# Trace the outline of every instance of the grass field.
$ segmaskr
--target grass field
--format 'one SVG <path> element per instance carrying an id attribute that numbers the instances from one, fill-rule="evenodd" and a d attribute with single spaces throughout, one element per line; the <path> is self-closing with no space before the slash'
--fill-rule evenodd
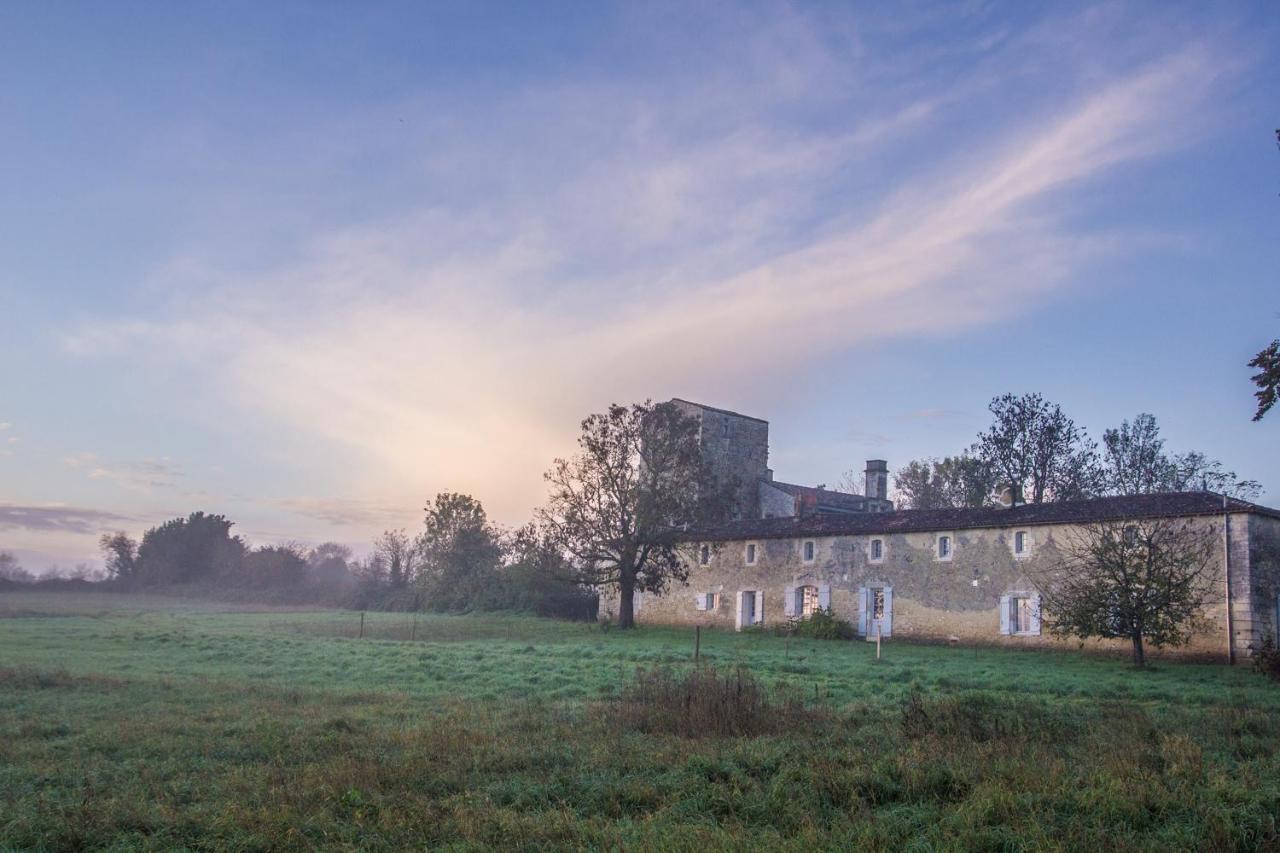
<path id="1" fill-rule="evenodd" d="M 0 849 L 402 849 L 406 848 L 847 849 L 1280 849 L 1280 691 L 1245 668 L 1165 663 L 1139 673 L 1120 660 L 1076 654 L 887 644 L 878 662 L 872 645 L 703 633 L 702 660 L 725 672 L 744 666 L 779 694 L 805 701 L 815 716 L 793 730 L 750 738 L 641 734 L 619 725 L 609 708 L 640 667 L 691 667 L 692 635 L 689 631 L 645 628 L 630 633 L 514 616 L 449 617 L 370 613 L 360 639 L 360 614 L 242 608 L 140 597 L 12 593 L 0 595 Z"/>

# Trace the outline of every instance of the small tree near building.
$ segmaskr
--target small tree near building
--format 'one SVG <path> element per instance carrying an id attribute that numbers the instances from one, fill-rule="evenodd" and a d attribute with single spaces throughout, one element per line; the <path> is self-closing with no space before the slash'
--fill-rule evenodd
<path id="1" fill-rule="evenodd" d="M 1146 647 L 1180 646 L 1188 642 L 1201 617 L 1204 605 L 1215 594 L 1215 545 L 1219 540 L 1211 524 L 1203 520 L 1158 519 L 1102 522 L 1086 525 L 1078 536 L 1064 545 L 1065 560 L 1037 579 L 1042 594 L 1043 622 L 1058 636 L 1129 640 L 1135 665 L 1145 666 Z"/>
<path id="2" fill-rule="evenodd" d="M 679 540 L 685 527 L 724 518 L 732 504 L 737 483 L 716 481 L 701 454 L 698 423 L 670 403 L 626 405 L 611 405 L 606 412 L 588 416 L 582 423 L 578 454 L 571 459 L 557 459 L 545 477 L 550 485 L 549 503 L 538 514 L 538 523 L 552 543 L 565 554 L 575 581 L 594 588 L 616 587 L 620 595 L 619 628 L 633 628 L 635 591 L 660 593 L 671 584 L 687 581 L 689 548 Z"/>

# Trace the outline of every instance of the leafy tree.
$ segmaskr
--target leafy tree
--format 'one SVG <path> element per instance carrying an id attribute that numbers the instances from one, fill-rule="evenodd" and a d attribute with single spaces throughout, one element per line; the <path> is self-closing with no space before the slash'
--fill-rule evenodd
<path id="1" fill-rule="evenodd" d="M 701 454 L 698 423 L 672 404 L 647 402 L 628 406 L 612 404 L 605 413 L 592 414 L 582 421 L 578 453 L 571 459 L 557 459 L 545 476 L 550 486 L 549 502 L 538 514 L 539 524 L 566 558 L 576 581 L 591 587 L 617 587 L 620 598 L 619 626 L 626 629 L 634 626 L 634 595 L 637 590 L 657 592 L 687 580 L 689 556 L 679 537 L 686 526 L 724 518 L 732 504 L 737 483 L 717 482 Z"/>
<path id="2" fill-rule="evenodd" d="M 418 555 L 413 541 L 404 530 L 387 530 L 374 541 L 374 555 L 376 559 L 377 575 L 385 579 L 386 583 L 393 588 L 402 588 L 407 586 L 417 572 L 418 562 Z"/>
<path id="3" fill-rule="evenodd" d="M 1165 452 L 1156 417 L 1142 412 L 1131 422 L 1123 421 L 1119 428 L 1105 430 L 1103 438 L 1102 475 L 1106 492 L 1120 495 L 1197 490 L 1203 489 L 1244 499 L 1255 499 L 1262 491 L 1257 481 L 1241 479 L 1234 472 L 1225 470 L 1220 462 L 1208 459 L 1203 453 L 1191 452 L 1169 456 Z"/>
<path id="4" fill-rule="evenodd" d="M 963 453 L 956 456 L 939 459 L 914 460 L 895 472 L 894 483 L 900 508 L 927 509 L 958 507 L 980 507 L 989 504 L 995 484 L 991 469 L 975 456 Z"/>
<path id="5" fill-rule="evenodd" d="M 110 578 L 125 581 L 131 580 L 134 574 L 138 548 L 138 543 L 127 535 L 123 530 L 112 534 L 103 534 L 99 541 L 99 548 L 103 552 L 105 566 Z"/>
<path id="6" fill-rule="evenodd" d="M 1125 520 L 1086 524 L 1075 540 L 1064 543 L 1065 560 L 1037 578 L 1045 611 L 1044 620 L 1051 631 L 1060 636 L 1111 638 L 1131 641 L 1134 664 L 1145 665 L 1145 646 L 1180 646 L 1190 639 L 1205 604 L 1214 591 L 1214 545 L 1217 538 L 1211 525 L 1203 521 L 1167 518 L 1141 521 Z"/>
<path id="7" fill-rule="evenodd" d="M 1259 389 L 1254 393 L 1257 400 L 1257 409 L 1253 417 L 1253 421 L 1259 421 L 1275 405 L 1280 394 L 1280 339 L 1276 339 L 1268 346 L 1262 350 L 1247 364 L 1259 371 L 1250 378 Z"/>
<path id="8" fill-rule="evenodd" d="M 282 588 L 297 586 L 305 579 L 308 565 L 304 549 L 295 543 L 287 543 L 282 545 L 262 546 L 251 551 L 245 556 L 243 565 L 244 575 L 251 584 L 259 587 Z"/>
<path id="9" fill-rule="evenodd" d="M 425 594 L 427 607 L 434 610 L 465 610 L 484 606 L 484 600 L 495 583 L 495 576 L 504 554 L 500 533 L 489 521 L 481 502 L 471 496 L 459 493 L 441 493 L 425 507 L 424 529 L 417 539 L 416 550 L 419 560 L 418 584 Z"/>
<path id="10" fill-rule="evenodd" d="M 353 579 L 351 568 L 353 558 L 352 549 L 347 545 L 336 542 L 325 542 L 311 549 L 307 556 L 308 573 L 311 578 L 322 583 L 350 583 Z"/>
<path id="11" fill-rule="evenodd" d="M 146 532 L 138 548 L 134 575 L 138 582 L 146 585 L 191 583 L 221 577 L 239 577 L 246 549 L 243 541 L 229 532 L 234 524 L 223 516 L 195 512 L 184 518 L 173 519 Z"/>
<path id="12" fill-rule="evenodd" d="M 1065 415 L 1057 404 L 1051 404 L 1036 393 L 1020 395 L 1007 394 L 994 398 L 988 406 L 995 420 L 974 446 L 974 455 L 1000 480 L 1014 487 L 1021 499 L 1033 503 L 1078 499 L 1095 494 L 1101 489 L 1096 447 L 1084 431 Z"/>

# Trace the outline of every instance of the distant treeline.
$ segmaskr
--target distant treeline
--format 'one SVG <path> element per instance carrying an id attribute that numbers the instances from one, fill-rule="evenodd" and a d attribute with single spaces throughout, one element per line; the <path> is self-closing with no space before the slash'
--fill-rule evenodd
<path id="1" fill-rule="evenodd" d="M 414 536 L 401 529 L 382 533 L 369 557 L 357 560 L 348 546 L 332 541 L 311 548 L 292 543 L 252 547 L 232 531 L 234 523 L 223 515 L 195 512 L 150 528 L 137 541 L 123 531 L 103 536 L 100 543 L 108 576 L 103 587 L 282 603 L 315 603 L 364 609 L 455 612 L 504 610 L 573 619 L 594 619 L 597 608 L 597 593 L 573 581 L 561 554 L 529 528 L 505 532 L 489 520 L 480 502 L 468 495 L 445 492 L 426 505 L 424 527 Z M 12 571 L 12 581 L 34 581 L 28 573 Z"/>

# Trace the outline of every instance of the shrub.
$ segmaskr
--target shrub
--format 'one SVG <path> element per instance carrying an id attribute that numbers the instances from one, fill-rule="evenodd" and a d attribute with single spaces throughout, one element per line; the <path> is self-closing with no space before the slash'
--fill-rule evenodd
<path id="1" fill-rule="evenodd" d="M 1253 662 L 1254 670 L 1275 681 L 1280 682 L 1280 653 L 1272 636 L 1268 635 L 1263 640 L 1262 647 L 1255 652 Z"/>
<path id="2" fill-rule="evenodd" d="M 779 633 L 805 638 L 825 640 L 850 640 L 857 635 L 852 623 L 836 618 L 830 609 L 819 609 L 807 618 L 796 618 L 789 621 L 779 628 Z"/>
<path id="3" fill-rule="evenodd" d="M 768 689 L 742 666 L 722 675 L 713 667 L 696 668 L 681 674 L 663 666 L 646 670 L 638 670 L 634 682 L 625 687 L 620 697 L 610 706 L 609 721 L 615 729 L 652 734 L 671 734 L 687 737 L 747 737 L 780 733 L 800 727 L 809 727 L 829 720 L 829 714 L 823 709 L 806 707 L 798 695 L 782 696 Z"/>

